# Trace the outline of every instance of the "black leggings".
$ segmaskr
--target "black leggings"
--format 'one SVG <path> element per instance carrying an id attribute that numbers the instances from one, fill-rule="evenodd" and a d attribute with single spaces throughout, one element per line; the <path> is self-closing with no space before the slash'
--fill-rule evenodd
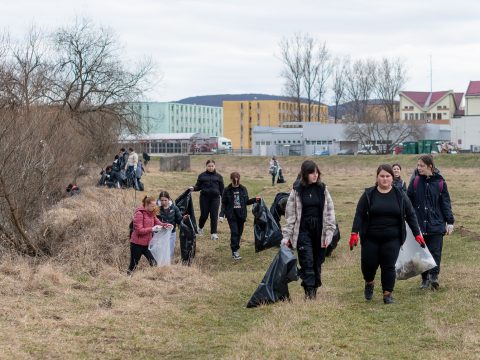
<path id="1" fill-rule="evenodd" d="M 203 228 L 207 220 L 208 216 L 210 216 L 210 229 L 211 234 L 216 234 L 217 232 L 218 217 L 220 201 L 220 196 L 209 196 L 200 194 L 200 211 L 201 213 L 199 221 L 199 227 Z"/>
<path id="2" fill-rule="evenodd" d="M 381 269 L 381 281 L 383 291 L 393 292 L 396 276 L 395 267 L 396 261 L 398 257 L 401 245 L 400 239 L 396 238 L 392 239 L 380 239 L 380 240 L 368 238 L 361 242 L 361 267 L 364 279 L 366 282 L 370 282 L 374 280 L 379 265 Z"/>
<path id="3" fill-rule="evenodd" d="M 128 269 L 129 273 L 135 270 L 142 255 L 144 255 L 147 259 L 150 265 L 151 266 L 155 266 L 156 262 L 153 256 L 150 251 L 149 252 L 148 246 L 144 246 L 132 243 L 130 243 L 130 247 L 131 255 L 130 264 Z"/>

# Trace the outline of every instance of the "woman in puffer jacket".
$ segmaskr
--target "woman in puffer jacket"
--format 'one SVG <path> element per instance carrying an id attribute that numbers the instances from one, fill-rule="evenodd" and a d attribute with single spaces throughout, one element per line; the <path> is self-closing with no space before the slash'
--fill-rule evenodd
<path id="1" fill-rule="evenodd" d="M 152 233 L 158 231 L 162 228 L 168 228 L 173 225 L 167 223 L 161 222 L 155 215 L 154 211 L 156 207 L 156 200 L 152 197 L 145 196 L 142 202 L 142 205 L 135 210 L 133 221 L 133 230 L 130 241 L 130 249 L 131 253 L 130 264 L 127 272 L 129 275 L 135 270 L 142 255 L 144 255 L 152 266 L 156 265 L 156 261 L 148 248 L 149 243 L 152 238 Z"/>
<path id="2" fill-rule="evenodd" d="M 177 206 L 173 203 L 168 192 L 166 191 L 161 191 L 158 198 L 157 203 L 160 207 L 159 214 L 156 216 L 159 220 L 172 225 L 173 227 L 172 232 L 170 236 L 170 255 L 173 262 L 174 252 L 176 240 L 176 225 L 180 225 L 183 218 L 187 218 L 189 215 L 182 216 L 181 212 Z"/>

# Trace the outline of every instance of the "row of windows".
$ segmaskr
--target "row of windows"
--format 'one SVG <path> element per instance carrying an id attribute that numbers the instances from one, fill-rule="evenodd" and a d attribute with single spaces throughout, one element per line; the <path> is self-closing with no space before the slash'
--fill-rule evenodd
<path id="1" fill-rule="evenodd" d="M 409 113 L 410 114 L 406 113 L 404 115 L 404 120 L 442 120 L 442 113 Z M 447 118 L 447 113 L 443 113 L 443 117 Z"/>
<path id="2" fill-rule="evenodd" d="M 307 140 L 306 143 L 306 145 L 329 145 L 333 144 L 333 141 L 331 140 L 317 140 L 319 141 L 311 140 Z"/>

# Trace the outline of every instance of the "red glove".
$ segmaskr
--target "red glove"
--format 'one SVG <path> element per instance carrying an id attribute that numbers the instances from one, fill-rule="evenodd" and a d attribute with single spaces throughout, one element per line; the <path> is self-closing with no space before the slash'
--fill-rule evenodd
<path id="1" fill-rule="evenodd" d="M 425 248 L 426 244 L 424 239 L 422 235 L 420 234 L 415 237 L 415 240 L 419 243 L 422 248 Z"/>
<path id="2" fill-rule="evenodd" d="M 358 239 L 359 241 L 358 233 L 352 233 L 350 237 L 349 243 L 350 249 L 351 250 L 353 250 L 353 247 L 358 245 Z"/>

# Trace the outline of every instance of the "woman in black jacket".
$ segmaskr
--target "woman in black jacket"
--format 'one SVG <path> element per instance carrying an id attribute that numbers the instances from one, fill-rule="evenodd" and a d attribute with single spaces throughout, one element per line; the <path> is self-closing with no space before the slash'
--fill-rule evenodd
<path id="1" fill-rule="evenodd" d="M 240 175 L 237 171 L 230 174 L 231 183 L 224 191 L 222 197 L 222 208 L 220 214 L 221 222 L 225 216 L 226 217 L 230 228 L 231 234 L 230 243 L 231 241 L 232 258 L 235 260 L 241 260 L 241 256 L 239 254 L 240 242 L 247 216 L 247 205 L 251 205 L 256 201 L 260 201 L 260 197 L 249 199 L 247 190 L 244 186 L 240 184 Z"/>
<path id="2" fill-rule="evenodd" d="M 420 228 L 425 237 L 425 242 L 437 265 L 436 267 L 422 274 L 422 282 L 420 288 L 425 289 L 431 286 L 434 291 L 439 288 L 438 275 L 440 270 L 440 266 L 444 234 L 450 235 L 453 231 L 454 225 L 454 218 L 451 207 L 450 197 L 446 182 L 434 165 L 433 158 L 431 155 L 422 155 L 417 162 L 417 175 L 412 178 L 408 187 L 407 194 L 411 201 L 417 216 Z"/>
<path id="3" fill-rule="evenodd" d="M 394 302 L 392 295 L 396 278 L 395 265 L 400 249 L 406 238 L 406 228 L 405 221 L 407 222 L 420 245 L 424 247 L 425 243 L 419 229 L 414 209 L 405 193 L 392 185 L 394 176 L 391 165 L 384 164 L 379 166 L 377 172 L 376 185 L 365 190 L 357 205 L 349 244 L 351 249 L 358 244 L 359 234 L 361 241 L 361 267 L 365 283 L 364 295 L 367 300 L 371 300 L 373 296 L 375 274 L 380 265 L 381 271 L 381 280 L 383 292 L 383 300 L 386 305 Z"/>
<path id="4" fill-rule="evenodd" d="M 401 177 L 401 171 L 402 169 L 400 164 L 396 163 L 392 165 L 392 169 L 394 174 L 393 186 L 397 187 L 399 189 L 404 191 L 405 193 L 407 190 L 406 184 L 405 182 Z"/>
<path id="5" fill-rule="evenodd" d="M 159 207 L 159 212 L 156 217 L 161 221 L 173 225 L 172 232 L 170 236 L 170 251 L 172 262 L 174 257 L 174 252 L 176 240 L 176 225 L 180 225 L 183 217 L 179 209 L 172 201 L 168 192 L 166 191 L 161 191 L 158 198 L 157 203 Z"/>
<path id="6" fill-rule="evenodd" d="M 210 214 L 211 240 L 218 240 L 217 230 L 218 218 L 218 214 L 220 203 L 220 199 L 224 190 L 224 185 L 223 178 L 220 174 L 216 172 L 215 165 L 215 161 L 210 159 L 206 163 L 206 171 L 199 175 L 195 186 L 189 188 L 193 191 L 200 191 L 200 211 L 201 213 L 199 221 L 199 235 L 203 235 L 203 228 Z"/>

